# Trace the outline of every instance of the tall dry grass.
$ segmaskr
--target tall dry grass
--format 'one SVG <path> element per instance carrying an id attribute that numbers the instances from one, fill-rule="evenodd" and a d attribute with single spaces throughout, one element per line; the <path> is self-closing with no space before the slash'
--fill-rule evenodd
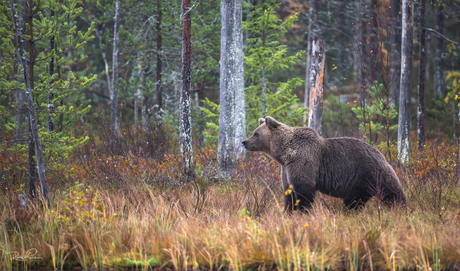
<path id="1" fill-rule="evenodd" d="M 133 155 L 117 156 L 102 155 L 94 148 L 82 151 L 86 156 L 71 166 L 74 170 L 69 184 L 54 189 L 49 206 L 37 200 L 23 209 L 18 203 L 14 194 L 5 194 L 0 204 L 0 247 L 3 253 L 0 262 L 2 268 L 14 266 L 25 267 L 46 265 L 55 268 L 74 266 L 85 268 L 122 267 L 138 267 L 144 269 L 159 267 L 179 269 L 281 270 L 395 270 L 400 269 L 451 270 L 460 268 L 460 191 L 454 169 L 450 165 L 453 147 L 436 146 L 438 152 L 419 156 L 413 154 L 413 165 L 408 170 L 397 170 L 408 197 L 408 209 L 396 206 L 390 209 L 384 207 L 376 200 L 371 200 L 361 212 L 344 213 L 340 200 L 319 194 L 311 211 L 287 216 L 283 214 L 283 192 L 280 187 L 278 166 L 260 155 L 252 155 L 238 166 L 236 176 L 224 178 L 216 167 L 215 153 L 205 148 L 199 149 L 195 157 L 196 178 L 189 184 L 182 184 L 179 156 L 167 155 L 161 161 Z M 11 257 L 13 251 L 25 256 L 33 247 L 41 259 L 20 261 Z M 422 166 L 435 158 L 439 160 L 431 166 Z"/>

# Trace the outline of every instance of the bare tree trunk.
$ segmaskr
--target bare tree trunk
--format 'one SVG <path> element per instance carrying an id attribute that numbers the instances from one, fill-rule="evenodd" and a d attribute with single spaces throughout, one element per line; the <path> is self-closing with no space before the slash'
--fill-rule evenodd
<path id="1" fill-rule="evenodd" d="M 30 121 L 31 119 L 29 115 L 29 150 L 28 157 L 29 179 L 29 194 L 35 198 L 35 184 L 37 172 L 36 171 L 36 163 L 33 156 L 36 152 L 36 148 L 32 130 L 32 125 Z M 30 89 L 33 90 L 34 88 L 34 59 L 35 61 L 34 52 L 34 43 L 31 41 L 34 39 L 33 30 L 33 20 L 32 16 L 33 12 L 33 1 L 29 0 L 29 15 L 27 21 L 29 28 L 30 41 L 28 42 L 29 50 L 28 49 L 29 55 L 29 59 L 30 63 L 29 68 L 29 81 Z M 28 104 L 29 102 L 28 97 L 26 97 Z M 31 94 L 32 100 L 33 100 L 32 92 Z M 33 108 L 34 106 L 33 102 L 32 104 Z M 27 90 L 26 93 L 27 96 Z M 29 108 L 30 111 L 30 105 Z"/>
<path id="2" fill-rule="evenodd" d="M 443 38 L 436 34 L 435 41 L 434 67 L 434 91 L 435 96 L 439 96 L 443 97 L 445 94 L 444 73 L 442 56 L 443 52 Z M 444 26 L 443 12 L 443 8 L 441 4 L 439 4 L 436 10 L 435 19 L 436 23 L 435 26 L 435 30 L 442 35 Z"/>
<path id="3" fill-rule="evenodd" d="M 401 0 L 391 0 L 391 30 L 392 28 L 391 37 L 391 54 L 390 59 L 391 87 L 391 102 L 398 103 L 399 101 L 400 74 L 401 62 L 401 19 L 400 15 L 401 7 Z"/>
<path id="4" fill-rule="evenodd" d="M 307 42 L 308 42 L 306 55 L 307 53 L 306 73 L 305 88 L 304 107 L 307 108 L 310 104 L 309 100 L 310 94 L 310 85 L 311 87 L 310 78 L 312 47 L 313 40 L 316 40 L 316 35 L 319 33 L 315 33 L 316 26 L 317 20 L 317 9 L 316 0 L 309 0 L 309 20 L 308 31 Z M 304 115 L 304 123 L 307 119 L 307 115 Z"/>
<path id="5" fill-rule="evenodd" d="M 191 71 L 191 23 L 190 4 L 190 0 L 182 0 L 182 15 L 181 13 L 183 27 L 182 32 L 182 50 L 181 54 L 182 58 L 181 84 L 180 103 L 180 133 L 181 153 L 184 163 L 184 171 L 188 181 L 192 174 L 192 137 L 191 132 L 192 128 L 191 117 L 191 99 L 190 95 Z"/>
<path id="6" fill-rule="evenodd" d="M 157 22 L 156 26 L 157 36 L 157 52 L 156 57 L 157 55 L 156 66 L 156 88 L 157 94 L 156 92 L 157 98 L 157 123 L 161 128 L 162 124 L 162 84 L 162 80 L 161 76 L 162 70 L 162 61 L 161 56 L 162 44 L 161 25 L 162 15 L 160 3 L 160 0 L 157 0 Z"/>
<path id="7" fill-rule="evenodd" d="M 236 160 L 239 155 L 245 155 L 244 149 L 241 143 L 245 137 L 245 112 L 244 89 L 243 58 L 242 8 L 241 0 L 221 0 L 221 44 L 220 77 L 220 103 L 219 126 L 218 151 L 218 161 L 221 168 L 226 174 L 231 174 L 235 171 Z"/>
<path id="8" fill-rule="evenodd" d="M 32 131 L 29 125 L 28 154 L 28 193 L 31 198 L 35 198 L 36 194 L 36 189 L 35 184 L 37 172 L 36 171 L 36 166 L 37 166 L 33 157 L 34 156 L 36 152 L 35 147 L 35 142 L 33 138 Z"/>
<path id="9" fill-rule="evenodd" d="M 401 79 L 400 86 L 399 109 L 398 132 L 398 157 L 399 161 L 405 164 L 409 162 L 410 146 L 410 140 L 409 135 L 410 131 L 411 111 L 412 69 L 412 58 L 413 36 L 413 20 L 414 0 L 403 0 L 402 9 L 402 30 L 401 63 Z"/>
<path id="10" fill-rule="evenodd" d="M 118 31 L 119 9 L 120 4 L 119 1 L 116 1 L 115 14 L 114 20 L 115 20 L 114 26 L 113 49 L 113 67 L 112 80 L 111 106 L 111 121 L 110 150 L 114 151 L 114 147 L 116 137 L 119 129 L 117 118 L 118 94 L 118 46 L 119 40 Z"/>
<path id="11" fill-rule="evenodd" d="M 237 0 L 235 12 L 235 30 L 234 34 L 236 34 L 235 39 L 235 51 L 237 54 L 235 57 L 234 67 L 235 85 L 235 126 L 236 126 L 234 143 L 235 141 L 235 150 L 237 157 L 242 158 L 246 158 L 246 150 L 241 143 L 246 137 L 246 108 L 245 103 L 244 80 L 243 44 L 242 15 L 242 7 L 241 0 Z"/>
<path id="12" fill-rule="evenodd" d="M 422 151 L 424 147 L 425 143 L 425 113 L 424 96 L 425 74 L 425 32 L 426 20 L 425 13 L 426 5 L 425 0 L 421 0 L 420 3 L 421 12 L 420 13 L 420 36 L 419 41 L 420 45 L 419 60 L 419 74 L 418 97 L 418 108 L 417 112 L 418 130 L 418 142 L 419 150 Z"/>
<path id="13" fill-rule="evenodd" d="M 43 158 L 42 147 L 39 132 L 32 93 L 33 83 L 33 61 L 31 65 L 32 69 L 29 69 L 29 75 L 27 72 L 28 61 L 24 58 L 24 52 L 22 44 L 23 37 L 18 26 L 16 29 L 16 35 L 19 57 L 23 68 L 22 71 L 25 85 L 27 101 L 29 112 L 30 129 L 31 129 L 33 139 L 35 143 L 35 153 L 37 160 L 38 174 L 42 192 L 43 199 L 48 202 L 49 198 L 49 192 L 46 178 L 44 161 Z M 29 42 L 29 60 L 34 60 L 34 46 L 33 42 Z M 11 1 L 11 9 L 14 25 L 18 25 L 16 20 L 18 16 L 15 11 L 13 1 Z M 29 20 L 30 40 L 33 40 L 33 21 L 32 18 Z M 29 15 L 33 15 L 33 1 L 29 0 Z"/>
<path id="14" fill-rule="evenodd" d="M 323 92 L 324 70 L 325 56 L 324 52 L 323 39 L 318 37 L 312 44 L 312 55 L 310 75 L 310 95 L 309 116 L 308 127 L 313 128 L 321 135 L 322 122 L 323 102 Z"/>

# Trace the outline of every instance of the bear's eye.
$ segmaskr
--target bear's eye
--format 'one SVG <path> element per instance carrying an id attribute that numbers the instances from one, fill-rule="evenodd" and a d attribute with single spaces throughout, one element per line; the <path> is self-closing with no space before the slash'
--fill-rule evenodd
<path id="1" fill-rule="evenodd" d="M 254 137 L 258 137 L 258 134 L 256 133 L 255 132 Z"/>

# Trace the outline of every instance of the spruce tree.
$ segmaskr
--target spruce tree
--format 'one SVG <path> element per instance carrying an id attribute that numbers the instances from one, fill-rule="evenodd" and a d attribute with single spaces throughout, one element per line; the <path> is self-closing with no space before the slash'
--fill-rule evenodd
<path id="1" fill-rule="evenodd" d="M 48 121 L 59 115 L 65 118 L 66 124 L 72 124 L 77 121 L 76 117 L 88 112 L 90 108 L 77 89 L 87 87 L 96 77 L 81 76 L 79 78 L 69 69 L 67 73 L 64 66 L 70 62 L 84 61 L 86 57 L 81 50 L 84 45 L 93 38 L 91 35 L 92 27 L 83 32 L 76 30 L 77 26 L 72 21 L 83 11 L 82 7 L 78 7 L 79 1 L 66 1 L 62 3 L 54 1 L 37 1 L 20 2 L 0 0 L 0 31 L 2 38 L 0 42 L 0 48 L 2 56 L 0 90 L 3 95 L 0 99 L 0 111 L 4 112 L 0 120 L 0 130 L 6 131 L 6 140 L 2 140 L 0 148 L 16 154 L 20 160 L 30 160 L 34 153 L 23 144 L 10 144 L 24 142 L 9 140 L 8 134 L 18 130 L 19 126 L 29 124 L 34 143 L 39 179 L 42 190 L 43 199 L 49 200 L 46 175 L 47 169 L 63 170 L 64 166 L 61 162 L 65 161 L 73 148 L 89 139 L 85 137 L 78 139 L 72 136 L 72 129 L 65 131 L 50 131 Z M 19 108 L 23 112 L 27 112 L 28 120 L 22 124 L 14 117 L 19 113 L 16 109 L 21 101 L 15 102 L 13 97 L 19 97 L 18 93 L 24 93 L 27 100 L 23 103 L 27 108 Z M 66 53 L 72 50 L 80 58 L 66 59 Z M 56 72 L 51 71 L 49 63 L 53 58 L 56 65 Z M 9 169 L 17 168 L 26 170 L 23 166 L 11 163 Z M 49 111 L 53 104 L 60 104 L 55 110 Z M 54 37 L 54 46 L 50 46 L 50 41 Z M 22 45 L 27 42 L 28 48 Z M 26 16 L 30 20 L 22 20 Z M 29 186 L 35 185 L 31 182 Z"/>

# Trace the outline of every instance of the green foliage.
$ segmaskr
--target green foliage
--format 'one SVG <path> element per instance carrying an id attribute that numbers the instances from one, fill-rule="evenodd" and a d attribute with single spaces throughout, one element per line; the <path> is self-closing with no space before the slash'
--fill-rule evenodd
<path id="1" fill-rule="evenodd" d="M 77 30 L 77 24 L 76 20 L 81 14 L 83 10 L 81 1 L 72 1 L 66 0 L 62 2 L 50 1 L 34 2 L 33 30 L 34 46 L 34 76 L 31 80 L 33 87 L 32 92 L 43 152 L 48 167 L 53 171 L 62 171 L 66 169 L 64 163 L 75 148 L 87 141 L 88 137 L 79 137 L 75 135 L 80 132 L 78 128 L 84 126 L 85 118 L 91 108 L 90 101 L 81 90 L 87 88 L 96 80 L 98 76 L 82 71 L 74 71 L 76 66 L 84 64 L 88 56 L 85 51 L 88 42 L 93 39 L 94 21 L 85 29 Z M 18 96 L 20 92 L 25 93 L 25 86 L 23 80 L 22 68 L 18 60 L 15 35 L 16 31 L 11 16 L 10 1 L 0 0 L 1 11 L 0 20 L 0 32 L 4 33 L 0 41 L 0 47 L 2 58 L 0 62 L 0 92 L 2 96 L 0 100 L 0 109 L 3 113 L 0 117 L 0 130 L 7 132 L 0 135 L 0 149 L 7 153 L 15 153 L 17 159 L 10 165 L 0 168 L 8 172 L 14 168 L 27 171 L 28 146 L 16 141 L 9 142 L 13 133 L 18 129 L 28 131 L 28 111 L 19 112 L 27 103 L 21 105 Z M 15 10 L 19 22 L 26 15 L 27 10 L 16 3 Z M 30 25 L 26 24 L 25 31 L 22 35 L 25 39 L 30 39 Z M 54 118 L 54 131 L 48 131 L 48 117 Z M 50 59 L 54 59 L 54 73 L 50 75 L 49 63 Z M 23 115 L 23 124 L 16 123 L 15 119 L 19 114 Z M 55 47 L 50 50 L 50 40 L 54 37 Z M 49 108 L 50 104 L 54 104 L 54 111 L 50 113 Z M 28 47 L 25 56 L 29 56 Z M 27 139 L 27 134 L 21 135 Z M 59 126 L 61 118 L 63 124 Z M 54 12 L 53 16 L 50 11 Z"/>
<path id="2" fill-rule="evenodd" d="M 449 84 L 446 85 L 447 90 L 449 90 L 444 100 L 447 104 L 450 101 L 454 102 L 454 106 L 455 105 L 458 107 L 460 104 L 456 101 L 460 99 L 459 93 L 460 95 L 460 72 L 458 71 L 452 71 L 447 74 L 446 79 Z"/>
<path id="3" fill-rule="evenodd" d="M 246 65 L 245 74 L 248 79 L 254 81 L 261 76 L 261 68 L 266 68 L 267 72 L 271 71 L 275 72 L 280 69 L 286 69 L 291 68 L 294 64 L 300 60 L 304 51 L 300 51 L 292 56 L 287 56 L 287 45 L 280 45 L 279 40 L 284 39 L 285 35 L 288 31 L 287 29 L 293 27 L 293 22 L 297 19 L 297 15 L 291 16 L 284 22 L 275 15 L 275 10 L 279 5 L 272 3 L 263 3 L 254 7 L 250 22 L 243 22 L 243 30 L 247 31 L 251 34 L 252 38 L 248 39 L 249 45 L 246 49 L 244 60 Z"/>
<path id="4" fill-rule="evenodd" d="M 340 96 L 335 94 L 331 94 L 324 99 L 323 108 L 323 125 L 324 137 L 334 137 L 341 136 L 354 133 L 351 130 L 356 126 L 354 122 L 354 113 L 350 109 L 350 105 L 345 102 L 340 102 Z"/>
<path id="5" fill-rule="evenodd" d="M 243 29 L 249 32 L 253 36 L 248 40 L 249 44 L 245 51 L 244 62 L 245 60 L 245 77 L 249 86 L 245 89 L 247 108 L 247 130 L 250 134 L 258 125 L 258 119 L 265 116 L 261 115 L 262 109 L 263 81 L 264 79 L 267 87 L 266 92 L 266 115 L 269 115 L 289 125 L 293 126 L 301 124 L 302 115 L 306 114 L 306 109 L 302 107 L 297 107 L 298 99 L 293 93 L 296 88 L 301 85 L 303 81 L 299 78 L 294 78 L 290 79 L 286 82 L 271 82 L 270 80 L 278 71 L 286 69 L 292 69 L 295 64 L 301 60 L 304 51 L 300 51 L 293 55 L 289 56 L 286 45 L 280 45 L 279 40 L 284 39 L 289 28 L 293 27 L 293 22 L 297 19 L 297 15 L 292 16 L 283 22 L 275 13 L 275 9 L 278 5 L 271 3 L 262 3 L 255 7 L 250 21 L 243 23 Z M 266 78 L 263 78 L 263 68 L 266 73 Z"/>
<path id="6" fill-rule="evenodd" d="M 216 0 L 211 0 L 207 1 L 201 1 L 197 7 L 192 9 L 191 20 L 192 18 L 192 30 L 193 34 L 191 39 L 192 45 L 192 55 L 194 56 L 194 60 L 192 63 L 192 86 L 193 84 L 195 89 L 197 85 L 199 83 L 211 84 L 209 83 L 218 84 L 219 82 L 219 77 L 215 75 L 219 73 L 220 41 L 220 25 L 219 21 L 220 17 L 220 8 L 216 8 L 220 6 L 220 1 Z"/>
<path id="7" fill-rule="evenodd" d="M 395 124 L 391 125 L 391 123 L 394 123 L 398 116 L 398 112 L 395 108 L 395 103 L 387 103 L 383 95 L 386 91 L 383 84 L 379 84 L 375 83 L 371 88 L 366 91 L 370 95 L 366 101 L 365 109 L 361 106 L 356 107 L 351 109 L 356 116 L 360 121 L 359 129 L 362 133 L 366 135 L 370 135 L 374 134 L 376 135 L 381 134 L 385 132 L 387 127 L 387 118 L 389 118 L 390 124 L 389 131 L 396 131 L 399 125 Z M 364 118 L 366 123 L 363 122 Z M 368 140 L 372 140 L 369 137 Z"/>
<path id="8" fill-rule="evenodd" d="M 220 107 L 218 104 L 214 103 L 207 98 L 204 99 L 203 102 L 205 106 L 200 108 L 205 115 L 206 118 L 208 122 L 206 124 L 206 128 L 207 128 L 203 133 L 208 143 L 212 144 L 216 144 L 218 141 L 218 137 L 219 127 L 218 125 L 219 121 L 219 117 Z"/>

